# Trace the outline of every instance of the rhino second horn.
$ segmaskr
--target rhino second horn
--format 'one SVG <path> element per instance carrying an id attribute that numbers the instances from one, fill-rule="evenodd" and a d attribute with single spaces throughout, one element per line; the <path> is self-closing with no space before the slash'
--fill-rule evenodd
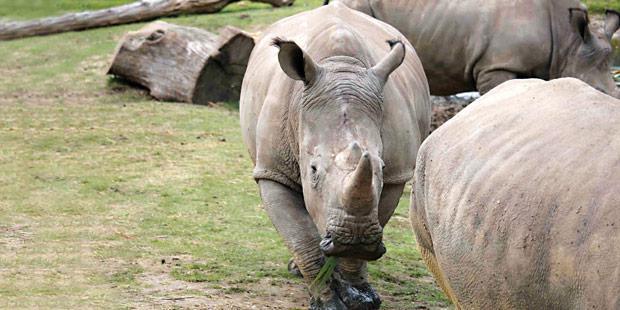
<path id="1" fill-rule="evenodd" d="M 356 141 L 355 141 L 350 144 L 348 152 L 347 161 L 352 163 L 359 162 L 360 159 L 362 155 L 362 150 L 358 142 Z"/>
<path id="2" fill-rule="evenodd" d="M 364 152 L 360 158 L 356 168 L 349 176 L 346 181 L 343 194 L 344 205 L 352 208 L 363 206 L 373 201 L 374 197 L 373 186 L 373 168 L 369 152 Z"/>

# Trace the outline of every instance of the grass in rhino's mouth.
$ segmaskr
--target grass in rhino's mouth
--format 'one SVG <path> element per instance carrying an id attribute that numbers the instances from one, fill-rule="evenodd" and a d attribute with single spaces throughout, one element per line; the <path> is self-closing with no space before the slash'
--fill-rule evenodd
<path id="1" fill-rule="evenodd" d="M 328 257 L 326 260 L 319 273 L 310 286 L 310 289 L 313 294 L 317 295 L 324 290 L 327 284 L 328 279 L 330 279 L 334 271 L 337 264 L 337 257 Z"/>

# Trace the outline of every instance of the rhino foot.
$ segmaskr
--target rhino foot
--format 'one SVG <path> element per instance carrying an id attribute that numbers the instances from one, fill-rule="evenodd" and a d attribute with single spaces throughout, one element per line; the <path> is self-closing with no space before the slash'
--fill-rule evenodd
<path id="1" fill-rule="evenodd" d="M 320 296 L 312 296 L 309 310 L 335 310 L 339 309 L 362 310 L 376 310 L 380 308 L 381 300 L 379 296 L 369 283 L 365 281 L 361 281 L 357 283 L 353 283 L 344 279 L 337 270 L 332 276 L 326 289 Z"/>
<path id="2" fill-rule="evenodd" d="M 309 310 L 344 310 L 349 309 L 340 299 L 335 293 L 329 300 L 325 301 L 321 300 L 320 298 L 312 297 L 310 303 Z"/>
<path id="3" fill-rule="evenodd" d="M 342 302 L 346 305 L 347 309 L 362 310 L 374 310 L 380 308 L 381 302 L 379 295 L 375 291 L 370 284 L 366 283 L 356 284 L 352 284 L 346 281 L 333 281 L 333 287 Z"/>

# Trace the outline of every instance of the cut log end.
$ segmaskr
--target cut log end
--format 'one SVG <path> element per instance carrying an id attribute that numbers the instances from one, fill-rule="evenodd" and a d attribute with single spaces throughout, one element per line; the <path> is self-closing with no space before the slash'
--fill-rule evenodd
<path id="1" fill-rule="evenodd" d="M 238 100 L 242 81 L 250 54 L 254 46 L 254 39 L 246 33 L 233 27 L 227 27 L 218 35 L 196 28 L 179 26 L 163 22 L 154 22 L 137 31 L 126 34 L 119 44 L 108 73 L 118 76 L 148 88 L 152 96 L 160 100 L 186 102 L 198 104 L 205 104 L 216 101 Z"/>

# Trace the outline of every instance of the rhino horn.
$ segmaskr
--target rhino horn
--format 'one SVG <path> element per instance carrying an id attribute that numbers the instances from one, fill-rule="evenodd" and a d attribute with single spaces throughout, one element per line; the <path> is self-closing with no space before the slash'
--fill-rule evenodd
<path id="1" fill-rule="evenodd" d="M 605 33 L 610 40 L 614 34 L 620 27 L 620 12 L 614 10 L 608 9 L 606 11 L 605 29 Z"/>
<path id="2" fill-rule="evenodd" d="M 346 180 L 344 188 L 343 199 L 344 205 L 348 207 L 353 207 L 353 208 L 366 205 L 374 200 L 373 181 L 373 167 L 369 152 L 363 152 L 355 169 Z"/>
<path id="3" fill-rule="evenodd" d="M 387 41 L 391 48 L 391 51 L 378 63 L 370 69 L 381 82 L 384 86 L 390 74 L 397 68 L 401 65 L 404 60 L 405 56 L 405 46 L 403 42 L 399 40 L 391 40 Z"/>

